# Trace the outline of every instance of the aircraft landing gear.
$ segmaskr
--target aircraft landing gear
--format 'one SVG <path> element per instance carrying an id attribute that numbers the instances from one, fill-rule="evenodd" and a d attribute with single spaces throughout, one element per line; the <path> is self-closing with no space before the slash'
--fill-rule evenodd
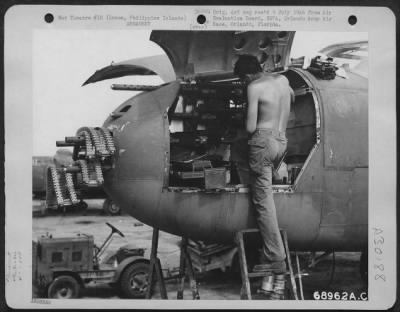
<path id="1" fill-rule="evenodd" d="M 111 199 L 107 198 L 108 199 L 105 199 L 103 206 L 103 211 L 107 214 L 112 216 L 119 215 L 121 212 L 121 208 L 114 203 L 113 203 Z"/>

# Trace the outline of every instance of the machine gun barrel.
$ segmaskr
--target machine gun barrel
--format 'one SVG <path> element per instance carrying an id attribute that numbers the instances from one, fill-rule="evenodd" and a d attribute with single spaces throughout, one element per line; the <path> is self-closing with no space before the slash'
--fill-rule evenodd
<path id="1" fill-rule="evenodd" d="M 76 173 L 81 172 L 81 168 L 78 166 L 68 166 L 70 167 L 66 167 L 65 170 L 66 173 Z"/>
<path id="2" fill-rule="evenodd" d="M 78 136 L 75 136 L 71 137 L 65 137 L 65 140 L 63 141 L 56 141 L 56 146 L 59 147 L 67 147 L 72 146 L 81 145 L 85 143 L 85 139 L 82 137 Z"/>
<path id="3" fill-rule="evenodd" d="M 70 137 L 65 137 L 65 142 L 67 143 L 80 144 L 84 144 L 85 142 L 85 138 L 80 136 L 72 136 Z"/>
<path id="4" fill-rule="evenodd" d="M 239 98 L 241 99 L 245 97 L 245 94 L 243 86 L 238 84 L 226 83 L 199 82 L 194 84 L 188 83 L 181 83 L 181 89 L 183 93 L 214 98 Z M 114 90 L 131 91 L 152 91 L 158 89 L 161 85 L 141 85 L 119 84 L 112 84 L 110 88 Z"/>
<path id="5" fill-rule="evenodd" d="M 64 141 L 56 141 L 56 146 L 59 147 L 67 147 L 74 146 L 76 145 L 72 143 L 68 143 Z"/>
<path id="6" fill-rule="evenodd" d="M 196 95 L 197 96 L 201 96 L 209 98 L 226 98 L 245 99 L 245 93 L 244 89 L 242 85 L 237 85 L 230 83 L 219 83 L 205 82 L 195 83 L 196 84 L 185 83 L 181 84 L 181 89 L 183 93 Z"/>
<path id="7" fill-rule="evenodd" d="M 112 84 L 111 87 L 112 90 L 131 91 L 151 91 L 155 90 L 161 86 L 153 85 L 139 85 L 121 84 Z"/>

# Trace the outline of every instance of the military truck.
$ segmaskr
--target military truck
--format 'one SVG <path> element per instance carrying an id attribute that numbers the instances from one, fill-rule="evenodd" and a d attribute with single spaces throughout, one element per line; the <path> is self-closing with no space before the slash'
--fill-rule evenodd
<path id="1" fill-rule="evenodd" d="M 38 291 L 40 297 L 67 299 L 80 297 L 82 289 L 90 283 L 107 284 L 115 288 L 123 297 L 136 299 L 145 297 L 148 282 L 149 260 L 144 257 L 144 249 L 140 248 L 121 247 L 116 253 L 103 257 L 104 252 L 111 242 L 111 237 L 116 233 L 124 238 L 123 233 L 109 223 L 105 223 L 111 228 L 111 232 L 100 247 L 96 246 L 92 235 L 80 234 L 74 237 L 55 238 L 51 235 L 46 235 L 33 242 L 33 285 Z"/>

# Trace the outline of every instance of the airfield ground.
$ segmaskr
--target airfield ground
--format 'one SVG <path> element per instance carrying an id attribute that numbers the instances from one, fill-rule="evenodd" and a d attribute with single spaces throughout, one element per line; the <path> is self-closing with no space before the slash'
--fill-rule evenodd
<path id="1" fill-rule="evenodd" d="M 104 223 L 109 222 L 119 229 L 124 234 L 125 238 L 115 235 L 108 249 L 109 253 L 115 251 L 121 246 L 129 244 L 139 248 L 146 248 L 145 255 L 149 259 L 151 246 L 152 228 L 127 215 L 113 216 L 107 216 L 102 213 L 102 200 L 88 200 L 89 207 L 84 215 L 80 212 L 67 212 L 65 216 L 60 213 L 49 213 L 42 215 L 40 207 L 42 202 L 35 200 L 33 204 L 33 230 L 32 239 L 36 239 L 42 235 L 51 234 L 55 237 L 61 237 L 74 236 L 78 233 L 85 233 L 94 235 L 96 245 L 101 245 L 110 232 L 109 227 Z M 303 277 L 304 295 L 305 299 L 312 300 L 314 292 L 318 291 L 346 293 L 358 296 L 363 293 L 367 295 L 367 285 L 362 281 L 359 271 L 359 264 L 360 252 L 341 252 L 335 254 L 335 264 L 333 277 L 331 279 L 332 265 L 332 255 L 312 269 L 304 268 L 309 275 Z M 240 299 L 241 280 L 239 274 L 229 275 L 218 270 L 208 272 L 197 276 L 199 291 L 202 300 L 215 300 Z M 179 246 L 180 238 L 161 231 L 159 243 L 159 256 L 165 276 L 175 271 L 179 265 Z M 102 298 L 119 299 L 118 294 L 110 287 L 103 285 L 93 285 L 85 289 L 82 293 L 82 298 L 92 299 Z M 168 298 L 176 299 L 177 282 L 173 280 L 167 283 Z M 188 285 L 186 284 L 184 299 L 191 299 L 191 293 Z M 157 292 L 153 298 L 159 298 Z"/>

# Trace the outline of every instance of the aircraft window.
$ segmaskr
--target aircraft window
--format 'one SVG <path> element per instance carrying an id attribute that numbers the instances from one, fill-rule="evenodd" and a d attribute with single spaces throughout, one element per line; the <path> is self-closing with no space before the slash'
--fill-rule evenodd
<path id="1" fill-rule="evenodd" d="M 246 42 L 245 38 L 241 37 L 243 38 L 238 39 L 234 45 L 234 49 L 236 50 L 240 50 L 245 46 Z"/>
<path id="2" fill-rule="evenodd" d="M 62 252 L 53 252 L 52 255 L 52 262 L 62 262 L 63 260 L 63 256 Z"/>
<path id="3" fill-rule="evenodd" d="M 131 107 L 131 105 L 127 105 L 123 107 L 120 111 L 121 112 L 127 112 Z"/>

